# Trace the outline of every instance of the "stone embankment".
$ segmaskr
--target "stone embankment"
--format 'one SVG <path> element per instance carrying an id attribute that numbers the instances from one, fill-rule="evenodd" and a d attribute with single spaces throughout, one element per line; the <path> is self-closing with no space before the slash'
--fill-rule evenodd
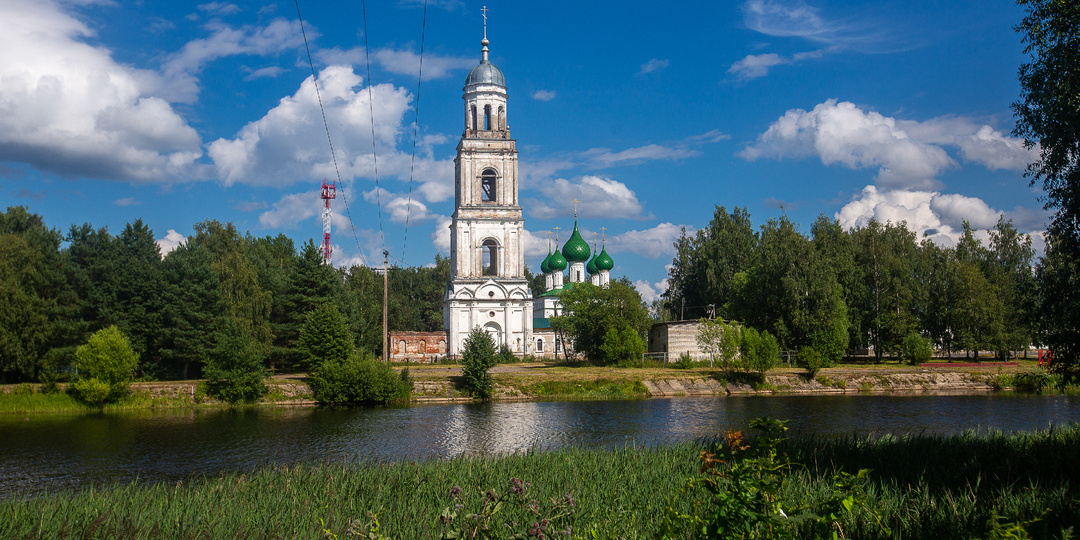
<path id="1" fill-rule="evenodd" d="M 959 392 L 990 391 L 994 389 L 993 375 L 984 373 L 944 372 L 927 372 L 867 373 L 832 373 L 811 379 L 802 374 L 786 373 L 767 375 L 763 384 L 754 385 L 728 382 L 711 378 L 663 379 L 642 381 L 651 396 L 710 395 L 785 394 L 801 394 L 917 392 Z"/>

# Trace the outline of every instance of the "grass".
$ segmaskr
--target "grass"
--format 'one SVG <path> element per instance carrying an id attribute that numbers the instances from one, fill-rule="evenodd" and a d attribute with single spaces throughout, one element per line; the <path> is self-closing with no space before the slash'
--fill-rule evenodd
<path id="1" fill-rule="evenodd" d="M 377 515 L 381 533 L 393 539 L 439 538 L 438 515 L 454 503 L 449 496 L 452 487 L 459 486 L 468 509 L 478 508 L 489 488 L 505 494 L 510 477 L 532 483 L 530 497 L 544 502 L 571 492 L 577 504 L 575 514 L 558 525 L 571 525 L 576 538 L 652 538 L 667 507 L 686 512 L 695 502 L 682 488 L 698 473 L 698 454 L 705 443 L 684 443 L 668 446 L 606 450 L 572 449 L 530 452 L 501 457 L 470 456 L 441 461 L 391 463 L 347 462 L 312 464 L 259 470 L 174 484 L 126 484 L 104 489 L 47 495 L 36 499 L 0 500 L 0 538 L 327 538 L 327 532 L 339 535 Z M 799 438 L 786 441 L 781 448 L 802 465 L 788 475 L 782 492 L 785 502 L 810 504 L 827 499 L 833 491 L 828 478 L 832 472 L 871 469 L 865 497 L 893 531 L 891 536 L 865 514 L 845 514 L 840 522 L 847 538 L 986 538 L 991 517 L 998 514 L 1010 522 L 1035 521 L 1024 526 L 1034 538 L 1061 538 L 1063 530 L 1080 522 L 1080 495 L 1073 488 L 1080 480 L 1080 424 L 1034 433 L 970 433 L 949 437 L 919 435 L 873 439 L 858 437 L 830 439 Z M 500 525 L 533 518 L 524 508 L 509 505 L 493 518 Z"/>
<path id="2" fill-rule="evenodd" d="M 584 398 L 609 399 L 642 398 L 648 397 L 648 390 L 640 380 L 615 380 L 603 378 L 593 380 L 567 381 L 546 381 L 524 386 L 523 390 L 532 395 L 543 397 L 568 396 Z"/>

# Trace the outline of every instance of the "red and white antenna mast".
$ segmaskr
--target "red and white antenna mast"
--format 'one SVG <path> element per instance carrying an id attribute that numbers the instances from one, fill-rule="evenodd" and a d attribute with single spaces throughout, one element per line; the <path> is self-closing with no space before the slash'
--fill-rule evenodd
<path id="1" fill-rule="evenodd" d="M 321 196 L 324 203 L 323 218 L 323 244 L 322 244 L 324 260 L 327 265 L 332 265 L 331 228 L 331 220 L 332 216 L 331 205 L 331 200 L 336 198 L 336 182 L 329 182 L 324 178 L 322 183 Z"/>

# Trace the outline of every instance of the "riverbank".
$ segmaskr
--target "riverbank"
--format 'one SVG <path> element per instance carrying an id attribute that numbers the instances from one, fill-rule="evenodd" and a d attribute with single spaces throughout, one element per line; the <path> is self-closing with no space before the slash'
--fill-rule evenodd
<path id="1" fill-rule="evenodd" d="M 679 396 L 930 392 L 935 393 L 982 392 L 1012 389 L 1016 375 L 1039 371 L 1036 361 L 1021 361 L 1009 366 L 959 364 L 955 367 L 924 367 L 893 364 L 850 364 L 822 370 L 812 379 L 801 368 L 776 368 L 762 377 L 727 373 L 705 366 L 686 369 L 667 367 L 627 368 L 565 365 L 552 363 L 524 363 L 498 365 L 491 370 L 495 385 L 494 400 L 510 401 L 564 399 L 637 399 Z M 164 408 L 195 408 L 228 406 L 201 394 L 198 380 L 132 383 L 131 395 L 119 403 L 107 406 L 106 411 Z M 419 403 L 457 403 L 473 401 L 460 387 L 460 366 L 437 364 L 408 365 L 414 381 L 413 401 Z M 39 385 L 0 385 L 0 414 L 83 412 L 89 409 L 62 392 L 43 394 Z M 269 393 L 253 406 L 306 406 L 315 405 L 303 374 L 278 375 L 268 380 Z"/>
<path id="2" fill-rule="evenodd" d="M 698 501 L 711 504 L 706 491 L 686 491 L 687 479 L 700 477 L 700 450 L 720 450 L 705 443 L 682 443 L 664 446 L 610 450 L 568 448 L 495 457 L 467 456 L 446 460 L 395 463 L 343 462 L 274 467 L 172 483 L 129 484 L 0 501 L 0 538 L 306 538 L 349 537 L 411 539 L 440 538 L 452 517 L 461 528 L 487 522 L 508 537 L 546 521 L 545 535 L 555 538 L 654 538 L 668 512 L 691 513 Z M 857 490 L 860 504 L 853 513 L 838 511 L 836 523 L 848 538 L 988 538 L 997 515 L 1001 523 L 1022 524 L 1033 538 L 1059 538 L 1080 516 L 1080 492 L 1069 488 L 1080 482 L 1080 463 L 1070 457 L 1080 454 L 1080 424 L 1037 433 L 960 435 L 947 437 L 919 435 L 874 438 L 852 437 L 837 439 L 792 438 L 779 447 L 798 466 L 781 469 L 777 502 L 783 509 L 820 508 L 837 499 L 833 474 L 869 469 Z M 481 521 L 469 520 L 469 512 L 486 515 Z M 751 455 L 758 443 L 748 441 Z"/>

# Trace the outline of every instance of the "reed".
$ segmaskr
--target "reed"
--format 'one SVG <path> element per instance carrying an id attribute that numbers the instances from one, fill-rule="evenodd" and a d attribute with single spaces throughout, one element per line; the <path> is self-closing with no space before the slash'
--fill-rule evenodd
<path id="1" fill-rule="evenodd" d="M 377 516 L 381 533 L 392 539 L 439 538 L 439 514 L 454 507 L 450 489 L 460 487 L 459 501 L 468 509 L 479 508 L 489 490 L 506 494 L 511 477 L 531 483 L 529 495 L 542 503 L 572 494 L 575 513 L 563 519 L 557 530 L 569 525 L 575 538 L 653 538 L 668 508 L 685 512 L 695 504 L 692 492 L 683 489 L 688 479 L 699 475 L 699 452 L 713 443 L 699 441 L 665 446 L 533 451 L 504 456 L 466 456 L 445 460 L 391 463 L 351 461 L 283 466 L 174 483 L 130 484 L 0 501 L 0 538 L 324 538 L 371 525 L 371 515 Z M 866 491 L 867 501 L 893 531 L 889 535 L 867 514 L 846 515 L 840 524 L 848 538 L 985 538 L 994 514 L 1012 522 L 1038 521 L 1024 525 L 1035 538 L 1057 538 L 1080 518 L 1080 496 L 1075 491 L 1080 470 L 1080 424 L 1031 434 L 969 433 L 953 437 L 919 435 L 900 437 L 793 438 L 782 447 L 799 466 L 787 476 L 782 493 L 791 502 L 813 505 L 832 496 L 831 472 L 872 468 Z M 535 517 L 521 506 L 507 505 L 493 519 L 502 528 L 521 524 Z"/>

